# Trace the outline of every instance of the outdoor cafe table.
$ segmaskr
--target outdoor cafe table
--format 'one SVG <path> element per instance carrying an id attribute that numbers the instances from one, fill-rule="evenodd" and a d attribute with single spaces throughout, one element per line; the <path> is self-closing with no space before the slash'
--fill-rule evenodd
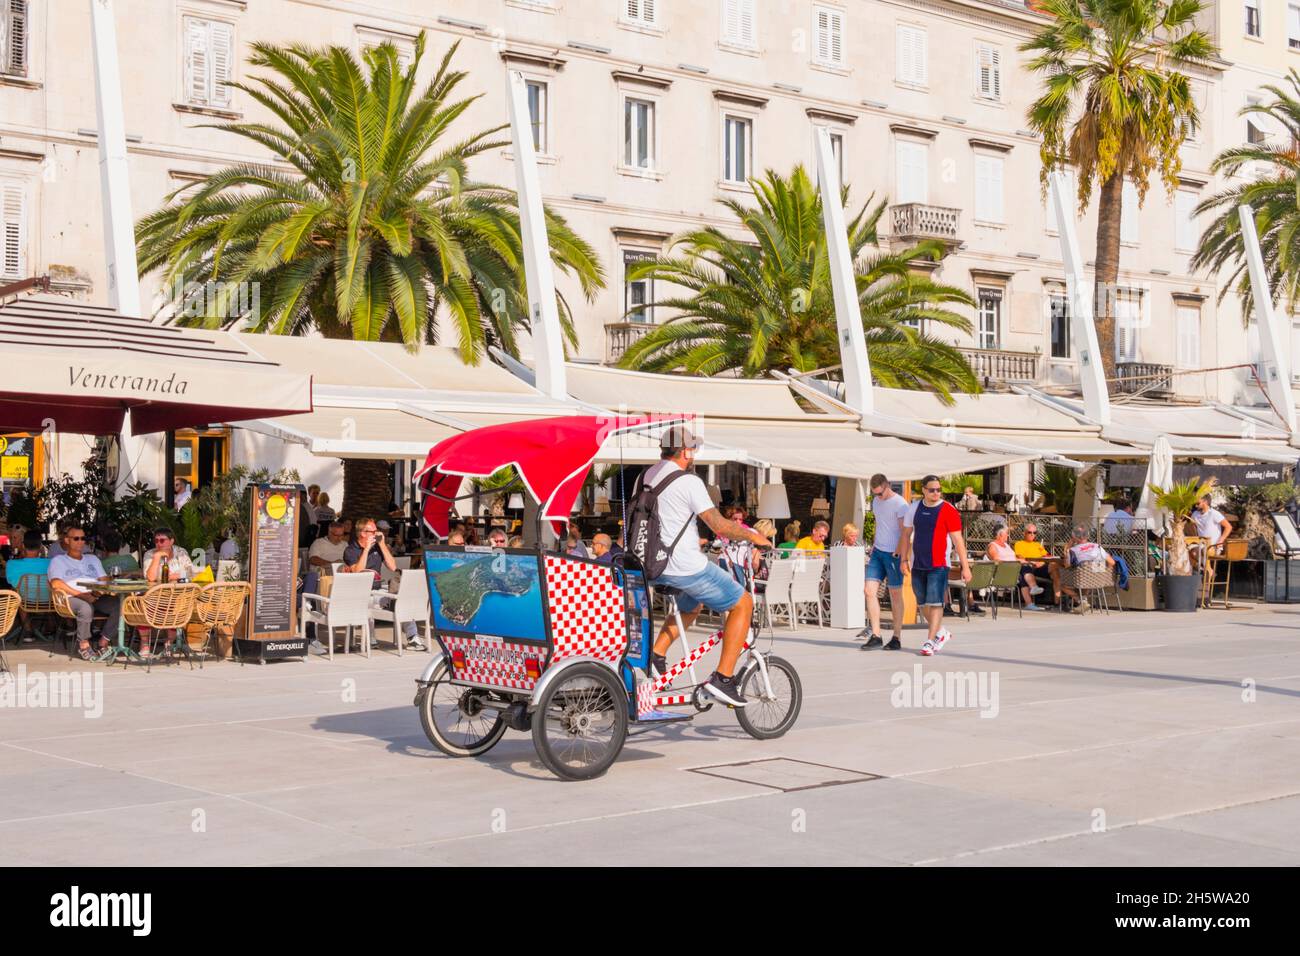
<path id="1" fill-rule="evenodd" d="M 114 664 L 118 656 L 126 655 L 127 659 L 143 660 L 138 653 L 125 644 L 125 634 L 124 601 L 127 596 L 146 592 L 154 585 L 143 579 L 134 579 L 120 578 L 106 583 L 96 584 L 94 588 L 95 592 L 117 597 L 119 602 L 119 609 L 116 645 L 110 645 L 96 660 L 110 664 Z"/>

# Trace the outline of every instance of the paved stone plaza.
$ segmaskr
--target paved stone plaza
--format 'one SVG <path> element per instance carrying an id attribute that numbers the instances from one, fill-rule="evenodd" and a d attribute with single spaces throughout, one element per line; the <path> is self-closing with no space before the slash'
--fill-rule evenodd
<path id="1" fill-rule="evenodd" d="M 541 768 L 528 736 L 511 732 L 486 758 L 453 760 L 433 751 L 412 705 L 415 678 L 427 658 L 418 653 L 271 665 L 104 669 L 29 650 L 9 653 L 10 666 L 104 674 L 102 716 L 90 720 L 78 709 L 0 708 L 0 865 L 464 864 L 690 864 L 705 850 L 751 864 L 1159 865 L 1300 865 L 1300 608 L 1260 608 L 1194 614 L 1026 615 L 952 623 L 956 638 L 938 659 L 915 655 L 923 635 L 907 630 L 911 653 L 859 652 L 847 631 L 777 631 L 777 651 L 799 667 L 806 695 L 800 723 L 785 739 L 750 740 L 725 711 L 632 738 L 609 774 L 591 783 L 560 783 Z M 962 706 L 896 706 L 956 701 L 933 698 L 937 673 L 954 675 L 943 686 L 985 690 Z"/>

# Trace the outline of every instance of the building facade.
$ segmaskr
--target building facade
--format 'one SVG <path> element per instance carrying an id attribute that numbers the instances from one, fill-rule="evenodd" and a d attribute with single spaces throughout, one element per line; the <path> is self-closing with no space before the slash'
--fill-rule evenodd
<path id="1" fill-rule="evenodd" d="M 1005 0 L 451 0 L 116 0 L 133 207 L 142 216 L 176 190 L 230 163 L 259 159 L 244 140 L 204 124 L 265 118 L 255 102 L 230 84 L 248 79 L 251 42 L 363 47 L 390 40 L 407 56 L 422 30 L 430 43 L 420 71 L 430 76 L 447 47 L 459 42 L 455 65 L 469 74 L 461 91 L 480 95 L 457 123 L 460 134 L 504 123 L 507 67 L 527 77 L 545 200 L 595 246 L 607 271 L 608 285 L 590 305 L 560 279 L 577 315 L 581 359 L 610 362 L 649 327 L 670 317 L 651 304 L 666 291 L 624 279 L 628 265 L 666 250 L 674 233 L 698 226 L 735 227 L 719 200 L 749 196 L 747 177 L 813 163 L 813 129 L 831 129 L 852 207 L 887 199 L 886 242 L 892 248 L 935 237 L 950 246 L 935 278 L 971 292 L 973 333 L 959 342 L 984 380 L 1067 384 L 1076 379 L 1056 224 L 1040 187 L 1039 141 L 1026 129 L 1026 113 L 1039 88 L 1018 48 L 1045 19 L 1028 3 Z M 1181 186 L 1171 197 L 1155 182 L 1140 209 L 1135 188 L 1126 190 L 1118 346 L 1122 373 L 1138 377 L 1120 388 L 1179 398 L 1258 402 L 1247 369 L 1182 374 L 1249 363 L 1253 341 L 1232 296 L 1220 304 L 1215 277 L 1193 275 L 1188 263 L 1200 231 L 1191 209 L 1221 184 L 1209 171 L 1217 151 L 1258 133 L 1236 114 L 1261 87 L 1280 78 L 1300 51 L 1300 3 L 1283 0 L 1223 0 L 1206 11 L 1206 23 L 1223 49 L 1222 60 L 1193 76 L 1204 125 L 1185 149 Z M 106 293 L 88 0 L 4 0 L 0 36 L 0 282 L 48 273 L 57 287 L 101 301 Z M 514 186 L 512 158 L 507 148 L 475 160 L 474 177 Z M 1096 229 L 1095 201 L 1078 222 L 1086 258 Z"/>

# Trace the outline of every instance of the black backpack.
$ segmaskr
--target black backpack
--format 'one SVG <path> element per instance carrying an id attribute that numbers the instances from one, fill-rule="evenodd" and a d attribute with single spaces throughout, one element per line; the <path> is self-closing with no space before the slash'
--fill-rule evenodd
<path id="1" fill-rule="evenodd" d="M 672 551 L 695 519 L 695 514 L 691 515 L 670 545 L 664 547 L 657 505 L 659 495 L 677 479 L 686 475 L 685 471 L 677 470 L 662 479 L 652 488 L 644 486 L 644 472 L 637 479 L 629 509 L 626 528 L 626 547 L 642 565 L 647 580 L 652 581 L 664 574 Z"/>

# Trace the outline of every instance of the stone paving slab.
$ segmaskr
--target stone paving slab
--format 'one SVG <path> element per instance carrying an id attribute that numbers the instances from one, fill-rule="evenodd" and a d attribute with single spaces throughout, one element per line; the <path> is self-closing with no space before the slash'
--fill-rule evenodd
<path id="1" fill-rule="evenodd" d="M 425 655 L 354 657 L 267 665 L 107 669 L 26 649 L 9 653 L 10 665 L 102 679 L 103 715 L 90 720 L 75 708 L 0 708 L 0 865 L 447 865 L 555 863 L 681 865 L 708 853 L 747 864 L 862 865 L 1300 865 L 1300 609 L 1256 608 L 1183 614 L 1013 615 L 951 622 L 956 638 L 942 656 L 924 660 L 914 653 L 924 635 L 907 628 L 908 653 L 860 652 L 850 633 L 828 629 L 777 630 L 774 650 L 797 665 L 807 697 L 799 724 L 780 741 L 753 741 L 723 709 L 633 738 L 605 778 L 580 784 L 557 781 L 537 761 L 529 735 L 511 732 L 484 758 L 458 761 L 439 754 L 424 736 L 411 699 Z M 774 758 L 823 764 L 885 779 L 791 792 L 692 772 L 693 768 Z M 942 706 L 896 707 L 895 688 L 920 679 L 955 680 L 997 676 L 996 717 L 978 699 L 937 701 Z"/>

